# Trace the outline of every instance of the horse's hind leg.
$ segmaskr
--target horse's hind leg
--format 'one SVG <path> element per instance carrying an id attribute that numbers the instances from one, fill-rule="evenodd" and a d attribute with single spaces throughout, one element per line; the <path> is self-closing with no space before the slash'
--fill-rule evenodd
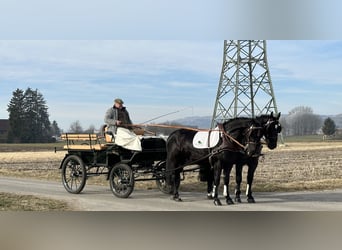
<path id="1" fill-rule="evenodd" d="M 232 165 L 229 166 L 224 168 L 224 190 L 223 194 L 226 199 L 226 201 L 227 205 L 231 205 L 234 204 L 234 203 L 230 196 L 229 191 L 230 174 L 232 167 Z"/>
<path id="2" fill-rule="evenodd" d="M 180 179 L 181 179 L 180 177 L 180 173 L 181 172 L 177 171 L 173 174 L 172 175 L 172 192 L 173 196 L 170 198 L 176 201 L 182 201 L 182 200 L 179 195 Z"/>
<path id="3" fill-rule="evenodd" d="M 254 177 L 254 175 L 258 162 L 254 162 L 249 164 L 248 165 L 247 183 L 246 194 L 248 203 L 255 203 L 255 200 L 253 196 L 252 195 L 252 185 Z"/>
<path id="4" fill-rule="evenodd" d="M 207 183 L 207 198 L 209 199 L 213 199 L 212 193 L 213 191 L 214 174 L 214 173 L 213 169 L 209 169 L 211 170 L 208 170 Z"/>
<path id="5" fill-rule="evenodd" d="M 220 183 L 221 171 L 222 171 L 221 168 L 220 164 L 216 162 L 214 165 L 214 183 L 213 187 L 212 196 L 214 200 L 214 204 L 217 206 L 221 206 L 222 204 L 219 198 L 218 197 L 218 188 Z"/>
<path id="6" fill-rule="evenodd" d="M 235 196 L 235 202 L 241 203 L 241 189 L 242 175 L 242 171 L 243 165 L 240 164 L 236 164 L 236 179 Z"/>

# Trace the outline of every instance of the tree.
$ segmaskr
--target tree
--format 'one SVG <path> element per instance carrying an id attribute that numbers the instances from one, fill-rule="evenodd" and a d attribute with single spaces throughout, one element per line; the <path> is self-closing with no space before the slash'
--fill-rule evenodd
<path id="1" fill-rule="evenodd" d="M 24 107 L 23 103 L 24 97 L 24 91 L 20 89 L 16 89 L 12 94 L 12 99 L 11 99 L 9 104 L 8 105 L 7 111 L 9 112 L 9 127 L 8 138 L 8 142 L 20 142 L 24 128 L 25 121 L 24 116 L 24 111 L 23 113 Z"/>
<path id="2" fill-rule="evenodd" d="M 336 126 L 334 121 L 329 117 L 326 120 L 325 118 L 323 125 L 322 130 L 325 136 L 326 135 L 330 136 L 333 135 L 336 131 Z"/>
<path id="3" fill-rule="evenodd" d="M 94 125 L 90 125 L 88 129 L 83 132 L 86 133 L 93 134 L 94 133 L 96 129 Z"/>
<path id="4" fill-rule="evenodd" d="M 61 134 L 61 130 L 58 125 L 56 121 L 54 120 L 51 125 L 51 134 L 54 136 L 60 136 Z"/>
<path id="5" fill-rule="evenodd" d="M 322 122 L 319 116 L 314 114 L 312 108 L 308 107 L 300 106 L 295 108 L 290 111 L 288 117 L 287 115 L 286 121 L 288 128 L 289 133 L 293 135 L 299 135 L 299 136 L 315 134 L 322 124 Z"/>
<path id="6" fill-rule="evenodd" d="M 28 88 L 25 92 L 24 104 L 25 124 L 25 131 L 24 142 L 46 142 L 50 139 L 51 135 L 51 124 L 49 120 L 48 108 L 45 101 L 43 96 L 37 89 L 35 90 Z"/>
<path id="7" fill-rule="evenodd" d="M 280 122 L 282 129 L 282 134 L 285 136 L 290 135 L 290 127 L 287 121 L 287 118 L 283 116 L 280 118 Z"/>
<path id="8" fill-rule="evenodd" d="M 44 98 L 42 94 L 37 90 L 32 90 L 31 88 L 27 88 L 25 92 L 19 89 L 13 92 L 13 96 L 9 104 L 7 110 L 9 113 L 10 129 L 8 139 L 9 142 L 21 142 L 25 143 L 40 142 L 46 142 L 50 140 L 51 134 L 51 130 L 48 111 L 48 107 Z"/>
<path id="9" fill-rule="evenodd" d="M 69 131 L 71 133 L 83 133 L 83 129 L 80 123 L 80 121 L 76 120 L 78 121 L 73 122 L 70 126 Z"/>

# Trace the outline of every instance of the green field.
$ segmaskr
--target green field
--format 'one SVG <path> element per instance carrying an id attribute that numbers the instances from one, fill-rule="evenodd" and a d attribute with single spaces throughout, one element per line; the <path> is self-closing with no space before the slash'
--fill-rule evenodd
<path id="1" fill-rule="evenodd" d="M 0 152 L 14 152 L 31 151 L 35 152 L 36 151 L 53 151 L 56 149 L 54 148 L 61 149 L 62 149 L 65 144 L 65 142 L 58 142 L 56 143 L 29 143 L 25 144 L 25 143 L 16 144 L 12 144 L 0 143 Z"/>
<path id="2" fill-rule="evenodd" d="M 307 135 L 305 136 L 290 136 L 284 137 L 284 141 L 285 143 L 288 142 L 323 142 L 323 136 L 321 135 Z M 337 137 L 330 139 L 325 140 L 327 141 L 342 141 L 342 136 L 335 136 Z"/>

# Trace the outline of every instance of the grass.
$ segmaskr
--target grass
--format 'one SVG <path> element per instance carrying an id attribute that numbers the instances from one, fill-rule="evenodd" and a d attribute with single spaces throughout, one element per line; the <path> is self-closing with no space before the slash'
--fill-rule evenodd
<path id="1" fill-rule="evenodd" d="M 19 144 L 0 144 L 0 156 L 1 163 L 10 166 L 18 162 L 25 163 L 26 161 L 25 167 L 31 164 L 33 165 L 37 162 L 45 161 L 52 157 L 53 158 L 60 158 L 59 156 L 54 154 L 55 147 L 58 148 L 62 148 L 65 142 L 59 142 L 57 143 Z M 24 195 L 12 194 L 0 192 L 0 211 L 68 211 L 73 209 L 65 202 L 57 200 L 44 198 L 31 195 Z M 26 170 L 13 168 L 9 168 L 0 166 L 0 175 L 5 176 L 51 180 L 56 180 L 59 175 L 58 170 L 43 171 L 35 170 Z"/>
<path id="2" fill-rule="evenodd" d="M 321 135 L 306 135 L 304 136 L 290 136 L 284 137 L 284 139 L 285 143 L 289 142 L 323 142 L 323 136 Z M 340 136 L 336 136 L 335 138 L 326 140 L 326 142 L 331 142 L 342 141 L 342 137 Z"/>
<path id="3" fill-rule="evenodd" d="M 54 151 L 55 147 L 59 149 L 61 149 L 65 143 L 66 142 L 58 142 L 54 143 L 22 143 L 18 144 L 14 143 L 0 143 L 0 152 L 14 152 L 33 151 L 31 152 L 40 151 Z"/>
<path id="4" fill-rule="evenodd" d="M 67 211 L 72 209 L 66 202 L 50 199 L 38 197 L 30 195 L 22 195 L 12 194 L 0 192 L 0 211 Z"/>

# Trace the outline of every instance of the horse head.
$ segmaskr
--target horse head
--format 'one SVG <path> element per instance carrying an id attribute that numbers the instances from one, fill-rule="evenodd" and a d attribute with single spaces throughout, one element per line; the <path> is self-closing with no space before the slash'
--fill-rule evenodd
<path id="1" fill-rule="evenodd" d="M 259 117 L 259 119 L 264 129 L 264 135 L 267 146 L 271 150 L 276 148 L 277 146 L 278 134 L 281 132 L 282 128 L 280 122 L 279 124 L 280 113 L 276 116 L 273 115 L 272 111 L 270 115 L 264 115 Z"/>

